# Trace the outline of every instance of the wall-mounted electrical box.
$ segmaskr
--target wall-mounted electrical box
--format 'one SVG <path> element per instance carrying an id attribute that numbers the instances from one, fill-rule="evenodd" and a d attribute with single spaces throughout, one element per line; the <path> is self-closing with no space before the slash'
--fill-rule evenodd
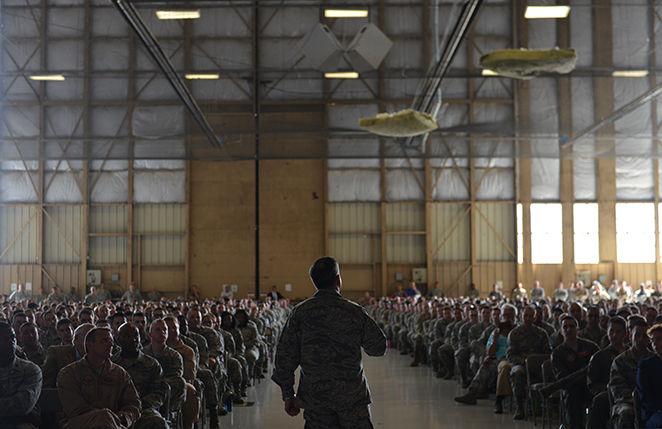
<path id="1" fill-rule="evenodd" d="M 96 286 L 100 285 L 101 281 L 101 270 L 87 270 L 86 283 L 89 286 Z"/>

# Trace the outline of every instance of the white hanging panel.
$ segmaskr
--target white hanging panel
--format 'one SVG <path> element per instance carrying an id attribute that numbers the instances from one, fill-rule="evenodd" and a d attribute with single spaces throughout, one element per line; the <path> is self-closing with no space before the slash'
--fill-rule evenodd
<path id="1" fill-rule="evenodd" d="M 476 192 L 476 200 L 515 200 L 515 177 L 514 170 L 508 169 L 491 169 L 487 170 L 479 168 L 475 170 L 476 178 L 476 184 L 481 183 Z"/>
<path id="2" fill-rule="evenodd" d="M 648 58 L 650 54 L 649 43 L 649 9 L 646 7 L 634 7 L 626 5 L 611 5 L 612 22 L 613 58 L 615 69 L 648 69 Z"/>
<path id="3" fill-rule="evenodd" d="M 573 163 L 574 175 L 574 197 L 576 201 L 596 201 L 597 197 L 597 192 L 596 163 L 595 159 L 589 158 L 575 158 Z"/>
<path id="4" fill-rule="evenodd" d="M 137 137 L 153 139 L 162 138 L 172 136 L 180 136 L 185 134 L 185 112 L 183 106 L 136 106 L 133 110 L 133 135 Z"/>
<path id="5" fill-rule="evenodd" d="M 80 171 L 76 173 L 76 180 L 71 172 L 45 172 L 44 177 L 45 187 L 50 182 L 48 189 L 44 196 L 44 202 L 49 203 L 83 203 L 83 196 L 81 192 L 83 173 Z"/>
<path id="6" fill-rule="evenodd" d="M 90 193 L 90 202 L 95 203 L 126 203 L 128 200 L 128 171 L 118 171 L 114 172 L 101 172 L 95 184 L 94 181 L 97 173 L 90 173 L 89 178 L 90 187 L 94 183 Z"/>
<path id="7" fill-rule="evenodd" d="M 560 163 L 559 159 L 540 158 L 532 158 L 531 163 L 531 184 L 532 200 L 537 201 L 558 201 L 560 197 Z M 523 177 L 519 180 L 525 181 L 527 179 Z"/>
<path id="8" fill-rule="evenodd" d="M 2 172 L 0 175 L 0 202 L 5 203 L 36 203 L 38 199 L 35 187 L 38 186 L 38 172 L 29 172 L 12 171 L 10 172 Z"/>
<path id="9" fill-rule="evenodd" d="M 436 184 L 432 193 L 432 199 L 435 201 L 464 201 L 469 200 L 469 191 L 467 187 L 469 184 L 469 169 L 460 169 L 462 175 L 453 167 L 448 167 L 442 170 L 438 169 L 433 170 L 432 185 Z"/>

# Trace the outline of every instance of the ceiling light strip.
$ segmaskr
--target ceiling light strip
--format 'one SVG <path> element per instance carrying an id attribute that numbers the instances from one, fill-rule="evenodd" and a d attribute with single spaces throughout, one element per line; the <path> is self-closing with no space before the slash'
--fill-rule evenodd
<path id="1" fill-rule="evenodd" d="M 623 70 L 619 71 L 614 71 L 612 74 L 613 77 L 644 77 L 648 76 L 648 71 L 646 70 Z"/>
<path id="2" fill-rule="evenodd" d="M 324 77 L 330 79 L 356 79 L 359 77 L 359 73 L 355 72 L 333 72 L 331 73 L 326 73 L 325 72 Z"/>
<path id="3" fill-rule="evenodd" d="M 570 10 L 570 6 L 527 6 L 524 17 L 528 19 L 557 19 L 566 18 L 568 15 Z"/>
<path id="4" fill-rule="evenodd" d="M 327 18 L 360 18 L 368 16 L 368 10 L 353 10 L 345 9 L 347 10 L 326 9 L 324 12 L 324 16 Z"/>
<path id="5" fill-rule="evenodd" d="M 210 80 L 219 79 L 220 76 L 217 74 L 187 74 L 186 73 L 185 78 L 189 80 Z"/>
<path id="6" fill-rule="evenodd" d="M 57 75 L 36 75 L 30 76 L 28 77 L 32 80 L 39 81 L 64 81 L 65 77 L 64 76 L 60 74 L 55 74 Z"/>
<path id="7" fill-rule="evenodd" d="M 160 11 L 156 11 L 156 15 L 158 19 L 163 20 L 191 19 L 200 19 L 200 10 L 170 10 L 172 11 L 164 10 Z"/>

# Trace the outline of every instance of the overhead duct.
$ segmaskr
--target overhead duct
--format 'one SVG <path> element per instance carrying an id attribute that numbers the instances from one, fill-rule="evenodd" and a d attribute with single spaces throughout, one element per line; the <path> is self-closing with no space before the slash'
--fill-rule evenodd
<path id="1" fill-rule="evenodd" d="M 217 137 L 202 111 L 167 55 L 163 51 L 158 41 L 145 23 L 140 15 L 132 4 L 123 0 L 111 0 L 120 12 L 134 32 L 142 42 L 146 49 L 162 71 L 185 106 L 199 125 L 206 136 L 214 147 L 218 148 L 222 146 L 222 141 Z"/>
<path id="2" fill-rule="evenodd" d="M 485 0 L 467 0 L 463 5 L 457 21 L 436 64 L 432 65 L 429 69 L 422 88 L 421 94 L 416 97 L 411 107 L 417 111 L 427 113 L 435 119 L 441 106 L 441 100 L 437 95 L 443 79 L 448 70 L 461 43 L 470 30 L 481 10 Z M 421 138 L 419 143 L 415 144 L 413 137 L 407 138 L 404 143 L 407 146 L 422 146 L 425 142 L 427 138 L 427 134 Z"/>

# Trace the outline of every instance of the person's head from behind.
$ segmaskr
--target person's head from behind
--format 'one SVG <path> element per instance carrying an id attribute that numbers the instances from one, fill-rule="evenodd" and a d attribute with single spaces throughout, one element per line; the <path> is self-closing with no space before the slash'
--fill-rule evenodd
<path id="1" fill-rule="evenodd" d="M 16 346 L 16 336 L 12 326 L 4 322 L 0 322 L 0 360 L 8 360 L 12 358 L 15 352 Z"/>
<path id="2" fill-rule="evenodd" d="M 342 282 L 340 276 L 339 265 L 336 259 L 332 257 L 323 257 L 316 260 L 310 268 L 309 273 L 311 279 L 313 283 L 318 290 L 323 289 L 333 289 L 337 286 L 341 286 Z"/>

